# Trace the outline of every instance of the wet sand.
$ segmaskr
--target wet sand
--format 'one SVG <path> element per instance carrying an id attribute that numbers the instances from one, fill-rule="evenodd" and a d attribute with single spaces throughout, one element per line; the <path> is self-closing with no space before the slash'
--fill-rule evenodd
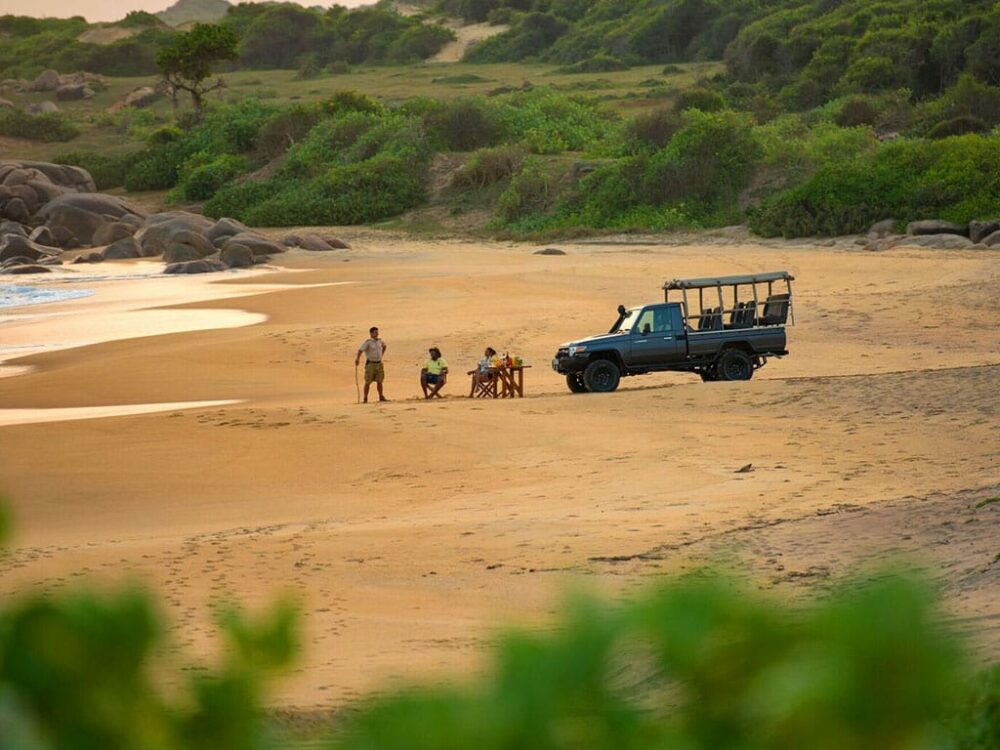
<path id="1" fill-rule="evenodd" d="M 283 685 L 278 701 L 293 708 L 337 707 L 386 681 L 466 674 L 481 664 L 483 642 L 508 621 L 542 626 L 568 582 L 624 593 L 668 573 L 724 558 L 756 581 L 794 596 L 886 558 L 917 560 L 941 583 L 955 626 L 971 634 L 980 658 L 1000 658 L 1000 564 L 995 560 L 1000 504 L 975 505 L 999 494 L 1000 252 L 900 249 L 874 254 L 854 249 L 726 244 L 682 246 L 564 245 L 567 256 L 536 256 L 522 244 L 404 241 L 367 232 L 349 238 L 356 249 L 342 254 L 289 253 L 280 260 L 291 270 L 252 277 L 182 279 L 180 298 L 157 297 L 148 305 L 177 329 L 149 328 L 141 300 L 149 280 L 133 280 L 112 293 L 30 309 L 50 316 L 17 333 L 23 345 L 56 339 L 61 321 L 117 331 L 112 341 L 9 360 L 5 366 L 33 368 L 0 380 L 0 409 L 46 410 L 225 400 L 241 403 L 81 420 L 0 426 L 0 487 L 8 494 L 18 521 L 13 553 L 4 561 L 0 589 L 141 578 L 161 592 L 185 655 L 211 652 L 208 603 L 231 595 L 258 606 L 285 590 L 298 597 L 306 617 L 303 662 Z M 771 362 L 748 383 L 702 384 L 694 375 L 662 374 L 624 380 L 617 394 L 571 395 L 548 362 L 560 342 L 608 329 L 617 305 L 661 300 L 664 279 L 782 269 L 796 275 L 796 325 L 788 331 L 791 356 Z M 466 401 L 466 376 L 485 345 L 525 357 L 527 399 L 504 402 Z M 374 323 L 387 339 L 387 404 L 356 405 L 354 351 Z M 443 401 L 424 403 L 416 377 L 429 345 L 440 346 L 453 372 Z M 208 325 L 219 311 L 239 311 L 240 327 Z M 200 318 L 205 330 L 181 331 Z"/>

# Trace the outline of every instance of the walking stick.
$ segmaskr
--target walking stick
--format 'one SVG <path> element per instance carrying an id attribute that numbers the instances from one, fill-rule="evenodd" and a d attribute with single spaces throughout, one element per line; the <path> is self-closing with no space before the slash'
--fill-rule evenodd
<path id="1" fill-rule="evenodd" d="M 355 379 L 357 399 L 356 403 L 360 404 L 361 398 L 359 381 L 358 376 L 358 365 L 356 362 L 355 367 Z"/>

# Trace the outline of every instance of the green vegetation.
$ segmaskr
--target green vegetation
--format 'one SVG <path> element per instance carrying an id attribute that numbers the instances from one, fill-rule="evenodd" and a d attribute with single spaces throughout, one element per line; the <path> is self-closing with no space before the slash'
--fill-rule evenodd
<path id="1" fill-rule="evenodd" d="M 8 109 L 0 108 L 0 135 L 12 137 L 25 138 L 45 142 L 62 142 L 71 140 L 80 134 L 80 130 L 71 120 L 64 115 L 57 112 L 33 115 L 18 109 Z"/>
<path id="2" fill-rule="evenodd" d="M 450 29 L 373 6 L 350 10 L 337 6 L 329 9 L 307 8 L 295 3 L 235 4 L 219 24 L 237 37 L 241 69 L 301 68 L 308 60 L 320 69 L 337 64 L 408 63 L 428 58 L 454 37 Z M 15 16 L 0 16 L 0 78 L 32 77 L 49 67 L 64 72 L 85 71 L 115 76 L 150 75 L 157 71 L 156 57 L 165 49 L 177 45 L 177 37 L 186 34 L 165 26 L 149 13 L 131 13 L 117 25 L 136 33 L 106 45 L 80 41 L 78 37 L 90 28 L 82 18 L 62 19 L 38 19 Z"/>
<path id="3" fill-rule="evenodd" d="M 905 577 L 884 574 L 843 587 L 812 603 L 795 607 L 728 578 L 702 573 L 662 584 L 630 602 L 614 606 L 591 596 L 574 596 L 548 632 L 509 632 L 498 641 L 488 674 L 463 687 L 415 687 L 374 697 L 343 716 L 334 735 L 322 744 L 340 750 L 483 748 L 645 748 L 658 747 L 782 749 L 786 748 L 991 750 L 1000 742 L 1000 666 L 973 676 L 932 604 L 934 597 L 925 586 Z M 216 617 L 227 648 L 213 669 L 180 667 L 165 656 L 163 619 L 149 595 L 134 588 L 104 594 L 78 587 L 67 592 L 25 593 L 0 602 L 0 744 L 12 750 L 94 749 L 260 750 L 290 745 L 265 714 L 268 679 L 291 662 L 297 650 L 295 611 L 286 604 L 252 620 L 228 606 Z"/>
<path id="4" fill-rule="evenodd" d="M 157 53 L 156 63 L 162 77 L 175 91 L 185 91 L 190 94 L 196 117 L 200 119 L 203 113 L 205 96 L 210 92 L 225 85 L 221 78 L 212 84 L 206 82 L 215 66 L 222 62 L 236 58 L 238 37 L 230 28 L 209 24 L 195 24 L 190 31 L 181 33 Z"/>
<path id="5" fill-rule="evenodd" d="M 756 232 L 765 236 L 837 235 L 864 231 L 874 222 L 886 217 L 892 217 L 903 223 L 932 216 L 961 223 L 995 213 L 1000 205 L 1000 173 L 995 168 L 1000 136 L 965 135 L 936 141 L 910 140 L 882 145 L 869 157 L 849 159 L 823 166 L 804 184 L 769 198 L 758 208 L 750 212 L 750 226 Z"/>

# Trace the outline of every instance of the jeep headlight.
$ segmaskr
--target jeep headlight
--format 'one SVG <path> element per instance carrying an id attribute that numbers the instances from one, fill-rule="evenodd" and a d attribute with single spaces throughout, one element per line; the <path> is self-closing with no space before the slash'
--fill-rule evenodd
<path id="1" fill-rule="evenodd" d="M 575 356 L 585 352 L 587 348 L 585 345 L 572 345 L 568 347 L 568 351 L 570 356 Z"/>

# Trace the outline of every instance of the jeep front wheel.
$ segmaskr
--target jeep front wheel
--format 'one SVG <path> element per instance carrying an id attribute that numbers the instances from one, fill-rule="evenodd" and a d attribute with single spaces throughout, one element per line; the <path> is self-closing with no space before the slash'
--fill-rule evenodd
<path id="1" fill-rule="evenodd" d="M 571 373 L 566 375 L 566 381 L 570 391 L 578 394 L 587 392 L 587 387 L 583 378 L 583 373 Z"/>
<path id="2" fill-rule="evenodd" d="M 732 349 L 724 352 L 718 360 L 716 371 L 721 380 L 729 381 L 750 380 L 753 373 L 753 363 L 749 356 L 743 351 Z"/>
<path id="3" fill-rule="evenodd" d="M 621 374 L 616 364 L 609 360 L 601 360 L 592 361 L 584 370 L 583 381 L 588 391 L 593 392 L 613 392 L 619 385 Z"/>

